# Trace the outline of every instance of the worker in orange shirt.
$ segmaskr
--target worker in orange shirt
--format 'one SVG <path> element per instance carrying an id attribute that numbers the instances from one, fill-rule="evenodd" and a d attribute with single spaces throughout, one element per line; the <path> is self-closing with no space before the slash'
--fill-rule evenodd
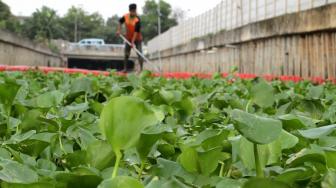
<path id="1" fill-rule="evenodd" d="M 120 17 L 118 28 L 117 31 L 117 35 L 121 35 L 121 29 L 123 24 L 125 24 L 126 30 L 126 36 L 127 40 L 131 42 L 131 46 L 126 43 L 125 49 L 125 53 L 124 66 L 123 72 L 127 72 L 127 63 L 130 56 L 131 50 L 131 49 L 135 47 L 142 53 L 142 40 L 141 27 L 141 23 L 140 19 L 137 14 L 137 5 L 135 4 L 130 4 L 129 7 L 129 13 L 124 15 L 121 19 Z M 139 55 L 140 72 L 141 71 L 143 70 L 143 62 L 144 62 L 143 58 Z"/>

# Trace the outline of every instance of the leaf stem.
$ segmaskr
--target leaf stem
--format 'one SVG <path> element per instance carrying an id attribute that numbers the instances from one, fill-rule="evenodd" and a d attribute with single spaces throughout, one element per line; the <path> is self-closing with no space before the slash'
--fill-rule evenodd
<path id="1" fill-rule="evenodd" d="M 62 136 L 60 131 L 59 133 L 59 143 L 61 151 L 65 154 L 67 154 L 67 153 L 64 148 L 62 142 Z"/>
<path id="2" fill-rule="evenodd" d="M 255 165 L 257 177 L 262 177 L 260 178 L 264 177 L 264 174 L 262 165 L 260 161 L 259 153 L 258 149 L 258 145 L 254 143 L 253 146 L 254 144 L 254 151 L 255 161 Z"/>
<path id="3" fill-rule="evenodd" d="M 231 167 L 230 167 L 226 175 L 226 177 L 230 178 L 231 177 L 232 169 Z"/>
<path id="4" fill-rule="evenodd" d="M 224 173 L 224 164 L 225 166 L 224 162 L 220 162 L 221 166 L 220 170 L 219 177 L 223 177 Z"/>
<path id="5" fill-rule="evenodd" d="M 224 169 L 225 163 L 221 161 L 219 162 L 221 165 L 221 169 L 219 171 L 219 177 L 223 177 L 224 175 Z"/>
<path id="6" fill-rule="evenodd" d="M 7 135 L 8 133 L 10 137 L 11 135 L 11 130 L 9 129 L 10 123 L 11 111 L 11 107 L 10 107 L 7 113 L 7 122 L 6 120 L 7 126 Z M 16 133 L 18 133 L 17 131 Z"/>
<path id="7" fill-rule="evenodd" d="M 118 151 L 115 151 L 116 156 L 116 160 L 112 175 L 112 179 L 116 177 L 117 175 L 118 170 L 121 158 L 122 158 L 122 152 L 121 154 L 120 150 L 116 150 Z"/>
<path id="8" fill-rule="evenodd" d="M 252 102 L 252 100 L 249 100 L 246 106 L 246 107 L 245 111 L 248 112 L 249 112 L 249 108 Z"/>
<path id="9" fill-rule="evenodd" d="M 16 130 L 16 134 L 19 134 L 19 125 L 17 125 Z"/>
<path id="10" fill-rule="evenodd" d="M 87 93 L 86 91 L 85 93 L 85 103 L 87 103 L 88 102 Z"/>
<path id="11" fill-rule="evenodd" d="M 140 170 L 138 176 L 138 180 L 140 181 L 141 180 L 143 171 L 145 166 L 145 162 L 142 161 L 141 163 Z"/>

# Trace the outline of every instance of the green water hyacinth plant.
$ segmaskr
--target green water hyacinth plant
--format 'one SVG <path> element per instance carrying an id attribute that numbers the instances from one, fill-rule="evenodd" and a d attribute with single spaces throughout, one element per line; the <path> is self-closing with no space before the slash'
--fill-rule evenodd
<path id="1" fill-rule="evenodd" d="M 132 74 L 121 76 L 114 74 L 107 76 L 100 75 L 66 74 L 62 72 L 47 73 L 36 71 L 26 72 L 0 72 L 0 188 L 7 188 L 189 188 L 336 188 L 336 85 L 330 82 L 319 85 L 306 81 L 296 82 L 266 81 L 261 78 L 244 80 L 232 75 L 222 79 L 220 74 L 214 75 L 213 79 L 201 79 L 194 77 L 183 79 L 152 77 L 150 72 L 144 72 L 139 76 Z"/>
<path id="2" fill-rule="evenodd" d="M 276 140 L 280 135 L 282 131 L 282 126 L 281 121 L 270 118 L 262 117 L 255 115 L 239 110 L 232 110 L 231 116 L 235 122 L 236 120 L 235 127 L 241 134 L 243 136 L 251 142 L 253 143 L 254 147 L 254 155 L 255 159 L 256 171 L 258 177 L 264 177 L 263 168 L 260 161 L 259 153 L 258 149 L 258 145 L 268 144 Z"/>
<path id="3" fill-rule="evenodd" d="M 110 144 L 116 156 L 115 164 L 112 176 L 112 179 L 116 177 L 120 161 L 122 157 L 122 151 L 130 148 L 136 145 L 141 135 L 141 133 L 146 127 L 151 126 L 156 124 L 160 121 L 153 110 L 142 100 L 136 97 L 125 96 L 112 99 L 103 109 L 100 118 L 100 127 L 103 134 L 106 138 Z"/>

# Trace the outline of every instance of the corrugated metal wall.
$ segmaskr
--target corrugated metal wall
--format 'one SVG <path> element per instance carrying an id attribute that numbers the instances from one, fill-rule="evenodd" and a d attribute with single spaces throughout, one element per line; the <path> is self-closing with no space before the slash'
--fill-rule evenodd
<path id="1" fill-rule="evenodd" d="M 252 23 L 279 16 L 290 13 L 299 12 L 305 10 L 311 9 L 336 2 L 336 0 L 222 0 L 216 7 L 196 17 L 189 19 L 178 25 L 172 28 L 166 32 L 150 41 L 148 44 L 148 52 L 151 53 L 171 48 L 188 42 L 196 38 L 216 33 L 223 30 L 230 30 Z"/>
<path id="2" fill-rule="evenodd" d="M 211 51 L 197 52 L 169 57 L 162 59 L 163 69 L 170 72 L 199 72 L 203 73 L 224 72 L 229 72 L 233 66 L 238 66 L 241 73 L 254 73 L 260 75 L 265 75 L 269 74 L 276 75 L 292 75 L 301 76 L 306 78 L 311 77 L 336 78 L 336 32 L 320 32 L 315 33 L 287 36 L 283 36 L 257 40 L 238 44 L 236 48 L 230 48 L 224 47 L 212 52 Z"/>

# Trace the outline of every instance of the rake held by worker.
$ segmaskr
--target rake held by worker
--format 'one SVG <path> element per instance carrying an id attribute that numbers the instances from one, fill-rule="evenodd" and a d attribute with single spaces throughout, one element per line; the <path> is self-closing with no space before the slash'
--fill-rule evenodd
<path id="1" fill-rule="evenodd" d="M 160 72 L 160 69 L 153 63 L 147 58 L 146 58 L 144 54 L 140 52 L 137 48 L 133 47 L 133 48 L 138 55 L 142 58 L 143 58 L 143 59 L 146 63 L 150 64 L 150 66 L 154 67 L 157 72 Z M 125 42 L 130 46 L 132 46 L 131 42 L 124 37 L 123 35 L 119 35 L 123 40 Z"/>

